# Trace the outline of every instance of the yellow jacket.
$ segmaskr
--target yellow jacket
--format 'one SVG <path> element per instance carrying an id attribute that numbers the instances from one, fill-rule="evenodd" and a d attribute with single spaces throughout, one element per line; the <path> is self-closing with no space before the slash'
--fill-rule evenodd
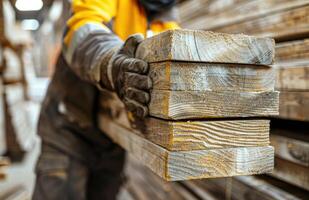
<path id="1" fill-rule="evenodd" d="M 155 19 L 150 22 L 148 20 L 143 7 L 139 5 L 138 0 L 72 0 L 72 10 L 73 14 L 67 23 L 69 29 L 66 35 L 64 40 L 64 44 L 68 46 L 72 40 L 73 35 L 81 29 L 82 27 L 92 25 L 92 28 L 89 28 L 89 30 L 103 29 L 112 31 L 117 35 L 124 41 L 128 36 L 136 33 L 140 33 L 146 36 L 147 30 L 151 30 L 155 34 L 166 30 L 179 28 L 178 27 L 177 23 L 171 19 Z M 85 36 L 85 31 L 82 31 Z"/>

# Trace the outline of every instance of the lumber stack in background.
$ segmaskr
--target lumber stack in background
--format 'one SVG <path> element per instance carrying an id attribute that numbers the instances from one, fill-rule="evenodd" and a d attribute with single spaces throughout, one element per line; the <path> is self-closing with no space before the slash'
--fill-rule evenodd
<path id="1" fill-rule="evenodd" d="M 249 199 L 304 199 L 308 198 L 308 194 L 305 190 L 309 191 L 308 185 L 309 181 L 308 176 L 308 152 L 309 138 L 308 134 L 309 126 L 309 67 L 309 0 L 256 0 L 252 1 L 240 0 L 200 0 L 196 1 L 188 0 L 179 5 L 181 25 L 185 28 L 201 29 L 229 33 L 242 33 L 252 35 L 273 37 L 276 41 L 276 49 L 275 62 L 274 66 L 276 70 L 276 89 L 280 91 L 280 99 L 279 116 L 271 122 L 271 142 L 275 149 L 276 160 L 274 173 L 270 174 L 273 178 L 266 176 L 278 185 L 285 192 L 284 196 L 280 191 L 275 190 L 271 190 L 274 196 L 254 196 Z M 237 189 L 231 189 L 232 199 L 248 199 L 250 195 L 245 198 L 235 196 Z M 270 192 L 265 190 L 260 190 L 259 194 L 264 195 Z M 233 186 L 238 178 L 233 178 Z M 205 184 L 212 181 L 200 181 Z M 251 186 L 257 189 L 260 186 Z M 302 193 L 306 195 L 297 195 Z"/>

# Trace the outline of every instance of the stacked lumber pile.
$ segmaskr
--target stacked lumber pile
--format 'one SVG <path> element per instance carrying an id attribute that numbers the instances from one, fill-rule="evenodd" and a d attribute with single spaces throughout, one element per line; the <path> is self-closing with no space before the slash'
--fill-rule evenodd
<path id="1" fill-rule="evenodd" d="M 6 177 L 6 173 L 5 171 L 7 167 L 9 164 L 9 160 L 7 158 L 0 156 L 0 181 L 4 180 Z"/>
<path id="2" fill-rule="evenodd" d="M 271 189 L 268 191 L 259 189 L 259 184 L 255 186 L 244 182 L 243 183 L 255 190 L 261 195 L 267 196 L 250 196 L 249 193 L 255 194 L 253 191 L 248 193 L 249 196 L 236 196 L 242 192 L 233 185 L 238 185 L 239 181 L 239 177 L 233 178 L 230 192 L 226 192 L 226 186 L 212 190 L 216 192 L 226 193 L 226 198 L 239 199 L 304 199 L 308 198 L 309 168 L 309 156 L 308 152 L 309 138 L 308 134 L 309 126 L 309 71 L 309 0 L 255 0 L 251 1 L 243 0 L 187 0 L 179 5 L 181 25 L 185 28 L 208 30 L 229 33 L 242 33 L 257 36 L 265 36 L 274 38 L 276 42 L 274 67 L 276 74 L 276 90 L 280 90 L 280 103 L 279 116 L 272 120 L 271 133 L 271 143 L 275 148 L 275 171 L 268 176 L 263 177 L 279 186 L 285 192 L 284 196 L 280 191 Z M 212 186 L 211 181 L 217 182 L 216 186 L 221 185 L 225 185 L 229 182 L 228 179 L 211 179 L 213 180 L 202 181 L 205 191 L 208 183 L 209 188 L 217 188 Z M 259 179 L 260 177 L 248 177 L 248 178 Z M 272 196 L 267 195 L 271 190 Z"/>
<path id="3" fill-rule="evenodd" d="M 102 110 L 100 114 L 100 128 L 111 138 L 159 176 L 169 181 L 257 174 L 271 172 L 273 168 L 273 149 L 269 144 L 269 121 L 265 119 L 254 119 L 254 117 L 266 117 L 278 114 L 278 103 L 279 93 L 274 91 L 275 78 L 273 68 L 269 66 L 273 62 L 274 52 L 274 43 L 272 39 L 239 35 L 222 34 L 202 31 L 176 30 L 166 32 L 147 39 L 140 44 L 136 52 L 136 56 L 150 63 L 150 75 L 153 81 L 153 87 L 149 109 L 150 117 L 143 121 L 137 121 L 133 123 L 124 106 L 115 94 L 106 91 L 101 93 L 101 100 Z"/>

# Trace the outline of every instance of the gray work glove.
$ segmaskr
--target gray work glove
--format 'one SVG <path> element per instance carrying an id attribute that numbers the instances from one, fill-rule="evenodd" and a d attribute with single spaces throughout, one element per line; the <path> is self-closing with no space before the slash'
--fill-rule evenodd
<path id="1" fill-rule="evenodd" d="M 150 100 L 150 89 L 152 89 L 152 82 L 150 78 L 147 74 L 149 69 L 148 63 L 142 60 L 135 57 L 135 52 L 139 44 L 143 41 L 143 37 L 140 35 L 133 35 L 128 38 L 115 56 L 112 62 L 112 73 L 114 88 L 116 92 L 125 105 L 128 111 L 132 112 L 136 116 L 140 118 L 145 118 L 148 114 L 148 104 Z"/>

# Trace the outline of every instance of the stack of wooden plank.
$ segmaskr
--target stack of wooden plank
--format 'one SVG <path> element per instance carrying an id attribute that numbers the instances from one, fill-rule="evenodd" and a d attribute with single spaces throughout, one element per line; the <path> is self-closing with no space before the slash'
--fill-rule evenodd
<path id="1" fill-rule="evenodd" d="M 273 68 L 269 66 L 273 62 L 274 52 L 274 40 L 266 38 L 252 37 L 241 35 L 232 35 L 201 31 L 179 30 L 165 32 L 156 36 L 144 40 L 137 49 L 136 56 L 150 63 L 150 75 L 153 81 L 153 87 L 149 109 L 150 117 L 143 121 L 138 121 L 137 127 L 132 127 L 131 118 L 116 95 L 108 92 L 102 92 L 101 97 L 102 111 L 99 116 L 101 129 L 110 137 L 129 152 L 141 162 L 165 180 L 183 180 L 200 178 L 223 177 L 271 172 L 273 167 L 273 149 L 269 144 L 269 121 L 264 119 L 255 119 L 255 117 L 266 117 L 278 114 L 278 103 L 279 95 L 274 90 L 275 77 Z"/>
<path id="2" fill-rule="evenodd" d="M 277 184 L 287 193 L 294 195 L 297 193 L 309 194 L 301 190 L 302 189 L 309 191 L 308 185 L 309 181 L 308 151 L 309 139 L 308 133 L 309 127 L 309 81 L 308 71 L 309 63 L 309 0 L 256 0 L 252 1 L 240 0 L 188 0 L 178 6 L 180 10 L 181 25 L 185 28 L 200 29 L 230 33 L 242 33 L 257 36 L 266 36 L 273 37 L 276 41 L 276 50 L 274 67 L 276 72 L 276 89 L 280 91 L 280 106 L 278 119 L 272 120 L 271 133 L 271 143 L 275 148 L 275 168 L 274 172 L 270 174 Z M 279 191 L 273 191 L 273 197 L 270 198 L 266 196 L 252 199 L 297 199 L 297 197 L 283 197 Z M 226 179 L 215 179 L 219 183 L 225 186 Z M 233 194 L 238 194 L 237 187 L 231 190 Z M 235 199 L 248 199 L 243 197 L 231 196 Z M 267 191 L 259 191 L 260 194 L 267 194 Z M 305 199 L 309 196 L 300 196 L 301 199 Z M 237 178 L 233 178 L 233 183 L 237 182 Z M 254 186 L 256 190 L 259 186 Z"/>
<path id="3" fill-rule="evenodd" d="M 6 173 L 5 171 L 7 167 L 9 164 L 9 160 L 7 158 L 0 156 L 0 181 L 6 178 Z"/>

